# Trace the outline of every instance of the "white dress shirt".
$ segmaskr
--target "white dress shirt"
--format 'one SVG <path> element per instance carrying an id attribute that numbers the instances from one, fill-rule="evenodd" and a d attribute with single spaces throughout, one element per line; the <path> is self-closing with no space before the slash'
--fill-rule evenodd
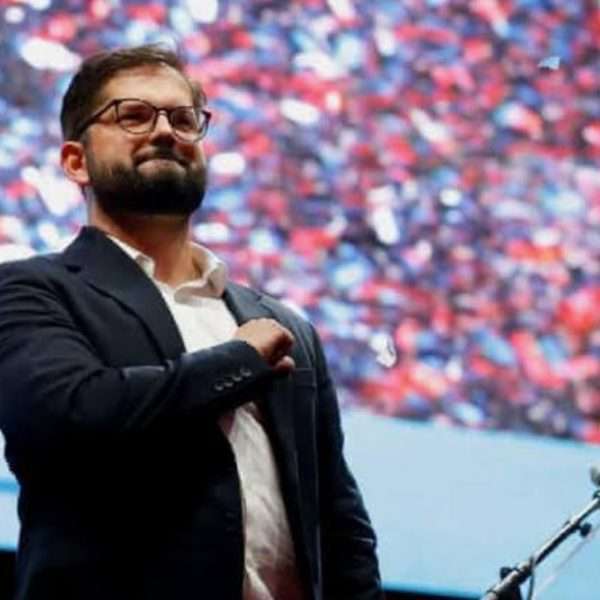
<path id="1" fill-rule="evenodd" d="M 244 600 L 301 600 L 302 595 L 292 540 L 272 448 L 264 426 L 262 415 L 256 403 L 248 401 L 235 410 L 224 414 L 218 423 L 229 441 L 235 457 L 241 488 L 245 547 Z M 112 236 L 113 241 L 137 263 L 152 280 L 160 291 L 177 325 L 187 352 L 201 350 L 232 339 L 238 325 L 222 298 L 227 279 L 227 266 L 211 252 L 198 244 L 193 244 L 194 257 L 200 277 L 182 284 L 174 288 L 154 278 L 155 266 L 153 259 Z"/>

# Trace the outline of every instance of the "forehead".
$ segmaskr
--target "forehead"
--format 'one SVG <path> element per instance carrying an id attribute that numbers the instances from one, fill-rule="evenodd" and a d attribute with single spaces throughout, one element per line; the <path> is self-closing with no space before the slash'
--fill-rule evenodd
<path id="1" fill-rule="evenodd" d="M 173 68 L 167 65 L 145 65 L 119 71 L 103 86 L 100 96 L 101 103 L 117 98 L 139 98 L 160 106 L 177 105 L 189 105 L 193 104 L 192 92 L 189 84 L 181 74 Z"/>

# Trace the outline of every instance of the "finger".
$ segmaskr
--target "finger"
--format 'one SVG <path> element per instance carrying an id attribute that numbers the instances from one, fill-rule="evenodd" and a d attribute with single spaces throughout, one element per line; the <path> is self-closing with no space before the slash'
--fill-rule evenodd
<path id="1" fill-rule="evenodd" d="M 289 373 L 294 370 L 296 365 L 294 360 L 291 356 L 287 355 L 279 360 L 274 366 L 273 369 L 276 373 L 281 374 L 285 374 Z"/>
<path id="2" fill-rule="evenodd" d="M 281 325 L 279 325 L 279 330 L 283 339 L 285 339 L 288 344 L 290 345 L 294 343 L 295 339 L 295 338 L 293 334 L 290 330 L 285 327 Z"/>
<path id="3" fill-rule="evenodd" d="M 273 358 L 277 361 L 282 358 L 289 353 L 294 341 L 293 338 L 291 339 L 286 336 L 279 336 L 274 345 L 273 350 Z"/>

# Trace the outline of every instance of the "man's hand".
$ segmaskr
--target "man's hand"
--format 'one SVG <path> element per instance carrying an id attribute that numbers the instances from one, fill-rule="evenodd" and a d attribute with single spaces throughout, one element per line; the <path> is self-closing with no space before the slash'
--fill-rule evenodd
<path id="1" fill-rule="evenodd" d="M 233 338 L 243 340 L 255 348 L 272 368 L 279 373 L 285 374 L 295 369 L 295 363 L 292 357 L 287 354 L 294 342 L 294 338 L 291 332 L 273 319 L 261 318 L 248 321 L 238 328 Z"/>

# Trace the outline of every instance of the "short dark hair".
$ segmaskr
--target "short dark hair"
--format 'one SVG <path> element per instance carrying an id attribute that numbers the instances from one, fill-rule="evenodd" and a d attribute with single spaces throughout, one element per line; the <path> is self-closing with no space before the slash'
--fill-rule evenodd
<path id="1" fill-rule="evenodd" d="M 123 70 L 148 65 L 167 65 L 179 72 L 188 83 L 191 89 L 193 105 L 199 107 L 206 103 L 206 96 L 199 83 L 186 76 L 184 63 L 179 54 L 159 44 L 149 44 L 139 46 L 108 51 L 103 51 L 86 58 L 73 78 L 63 98 L 60 118 L 63 136 L 64 140 L 77 140 L 79 127 L 97 106 L 100 93 L 105 84 L 115 75 Z"/>

